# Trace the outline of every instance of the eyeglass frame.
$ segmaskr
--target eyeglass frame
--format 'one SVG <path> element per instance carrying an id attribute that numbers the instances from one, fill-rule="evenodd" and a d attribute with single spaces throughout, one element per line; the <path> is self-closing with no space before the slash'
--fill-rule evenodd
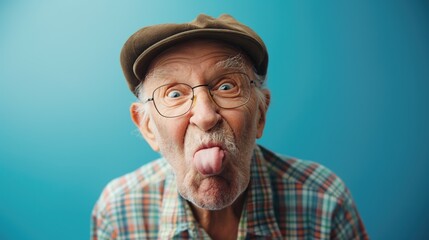
<path id="1" fill-rule="evenodd" d="M 145 104 L 149 102 L 153 102 L 154 106 L 158 113 L 159 114 L 163 117 L 168 118 L 175 118 L 180 117 L 186 114 L 191 110 L 193 105 L 194 105 L 194 98 L 195 96 L 194 89 L 200 87 L 206 87 L 210 96 L 211 99 L 216 105 L 217 106 L 222 109 L 233 109 L 238 108 L 247 104 L 250 99 L 250 94 L 249 96 L 245 102 L 237 106 L 228 108 L 220 106 L 213 97 L 214 93 L 213 95 L 210 88 L 210 83 L 206 84 L 200 84 L 192 87 L 192 86 L 186 83 L 185 83 L 180 82 L 175 84 L 182 84 L 188 86 L 192 91 L 192 96 L 189 100 L 193 101 L 192 102 L 187 110 L 183 113 L 178 115 L 172 116 L 166 116 L 161 113 L 158 108 L 156 103 L 155 102 L 154 97 L 155 91 L 156 91 L 164 86 L 166 86 L 171 84 L 173 83 L 162 84 L 164 85 L 159 86 L 153 90 L 151 98 L 148 98 L 142 103 Z M 224 75 L 237 73 L 242 74 L 246 77 L 249 82 L 250 88 L 252 85 L 256 88 L 256 80 L 250 80 L 250 78 L 246 73 L 242 72 L 229 72 L 224 74 L 218 75 L 220 76 L 214 79 L 216 79 Z"/>

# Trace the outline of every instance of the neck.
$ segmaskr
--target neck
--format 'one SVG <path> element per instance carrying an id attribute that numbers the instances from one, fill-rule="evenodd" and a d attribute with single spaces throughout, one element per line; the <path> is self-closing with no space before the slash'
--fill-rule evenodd
<path id="1" fill-rule="evenodd" d="M 238 229 L 239 223 L 244 203 L 245 197 L 245 193 L 243 193 L 232 205 L 220 210 L 209 210 L 198 207 L 190 203 L 193 214 L 197 221 L 208 234 L 212 239 L 237 239 Z"/>

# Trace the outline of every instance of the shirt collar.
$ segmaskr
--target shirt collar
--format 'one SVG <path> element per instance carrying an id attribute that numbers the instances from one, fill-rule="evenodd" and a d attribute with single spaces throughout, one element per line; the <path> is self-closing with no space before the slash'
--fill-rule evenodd
<path id="1" fill-rule="evenodd" d="M 251 172 L 251 179 L 249 189 L 247 194 L 246 215 L 246 224 L 242 224 L 247 226 L 247 233 L 254 236 L 268 236 L 271 238 L 281 238 L 281 233 L 278 226 L 274 211 L 273 196 L 272 188 L 266 161 L 259 147 L 260 146 L 255 146 L 254 155 L 252 159 Z M 242 226 L 241 222 L 239 226 Z"/>
<path id="2" fill-rule="evenodd" d="M 186 201 L 181 196 L 178 192 L 174 173 L 171 170 L 171 173 L 167 175 L 164 188 L 163 200 L 161 209 L 160 222 L 160 229 L 159 233 L 160 239 L 171 239 L 175 236 L 179 235 L 185 231 L 194 232 L 198 225 L 194 218 L 191 210 Z"/>

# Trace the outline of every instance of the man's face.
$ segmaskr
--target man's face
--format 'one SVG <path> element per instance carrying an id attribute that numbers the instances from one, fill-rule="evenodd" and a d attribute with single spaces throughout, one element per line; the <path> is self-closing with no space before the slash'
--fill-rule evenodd
<path id="1" fill-rule="evenodd" d="M 186 199 L 199 207 L 211 210 L 216 210 L 224 208 L 232 204 L 247 188 L 250 178 L 250 164 L 256 138 L 261 136 L 265 121 L 265 108 L 257 100 L 254 88 L 252 86 L 250 100 L 243 106 L 232 109 L 222 109 L 213 102 L 206 87 L 199 87 L 194 89 L 195 98 L 191 110 L 184 115 L 174 118 L 166 118 L 160 115 L 156 110 L 153 103 L 149 102 L 145 109 L 149 111 L 147 119 L 140 121 L 142 116 L 135 112 L 137 108 L 132 106 L 133 119 L 152 148 L 160 151 L 170 164 L 175 172 L 178 189 L 181 195 Z M 207 41 L 194 41 L 177 45 L 156 58 L 151 64 L 149 74 L 144 83 L 144 91 L 146 96 L 151 96 L 154 89 L 164 84 L 171 83 L 185 83 L 191 86 L 207 84 L 223 73 L 242 71 L 252 79 L 254 75 L 247 60 L 243 58 L 242 62 L 232 62 L 228 60 L 240 53 L 236 50 L 224 44 Z M 270 97 L 267 91 L 266 98 Z"/>

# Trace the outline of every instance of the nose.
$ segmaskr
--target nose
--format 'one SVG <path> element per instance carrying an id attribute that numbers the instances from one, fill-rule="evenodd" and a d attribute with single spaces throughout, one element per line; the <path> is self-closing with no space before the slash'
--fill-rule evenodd
<path id="1" fill-rule="evenodd" d="M 218 124 L 221 119 L 221 117 L 218 111 L 219 109 L 217 105 L 214 102 L 206 86 L 202 87 L 204 88 L 199 88 L 199 91 L 194 90 L 194 94 L 193 105 L 191 111 L 190 123 L 197 126 L 199 128 L 204 131 L 208 131 Z"/>

